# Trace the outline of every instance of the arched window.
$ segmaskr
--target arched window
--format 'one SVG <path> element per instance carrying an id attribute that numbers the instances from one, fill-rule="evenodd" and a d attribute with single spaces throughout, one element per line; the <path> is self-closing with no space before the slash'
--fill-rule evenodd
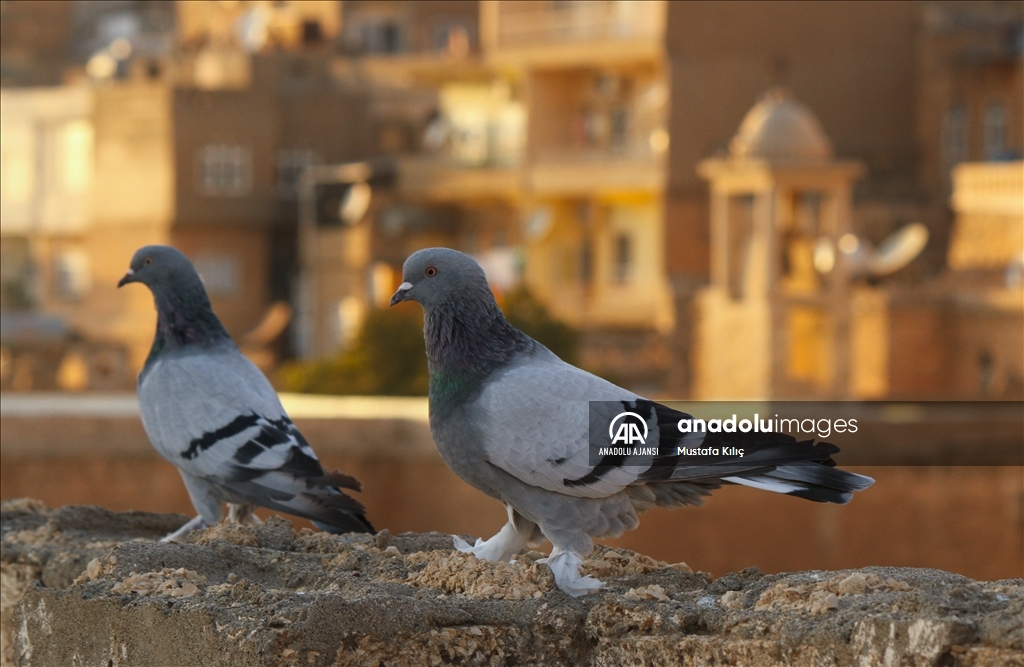
<path id="1" fill-rule="evenodd" d="M 944 162 L 948 165 L 953 165 L 969 159 L 969 142 L 967 109 L 962 105 L 955 105 L 948 110 L 945 117 L 943 126 L 942 149 Z"/>
<path id="2" fill-rule="evenodd" d="M 1005 105 L 999 101 L 988 105 L 985 110 L 983 120 L 983 142 L 984 156 L 986 160 L 996 160 L 1004 157 L 1006 150 L 1007 114 Z"/>

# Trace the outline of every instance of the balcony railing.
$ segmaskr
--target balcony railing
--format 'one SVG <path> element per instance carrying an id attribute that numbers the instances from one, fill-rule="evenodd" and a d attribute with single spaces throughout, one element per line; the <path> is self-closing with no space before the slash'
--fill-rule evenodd
<path id="1" fill-rule="evenodd" d="M 550 42 L 616 40 L 647 38 L 660 38 L 664 29 L 664 3 L 656 0 L 647 1 L 631 0 L 580 0 L 573 2 L 520 1 L 512 2 L 504 0 L 497 3 L 496 47 L 501 48 L 524 46 Z"/>
<path id="2" fill-rule="evenodd" d="M 535 194 L 567 196 L 589 196 L 596 192 L 616 191 L 657 192 L 664 186 L 665 172 L 664 160 L 660 156 L 645 151 L 625 152 L 599 151 L 583 151 L 544 152 L 531 161 L 528 173 L 528 185 Z"/>
<path id="3" fill-rule="evenodd" d="M 958 213 L 985 213 L 1015 216 L 1019 217 L 1024 216 L 1024 161 L 1012 162 L 988 162 L 966 163 L 957 166 L 953 172 L 953 192 L 951 200 L 952 208 Z"/>
<path id="4" fill-rule="evenodd" d="M 953 172 L 953 190 L 951 205 L 956 215 L 948 259 L 950 267 L 956 270 L 981 269 L 1004 269 L 1018 260 L 1024 248 L 1024 161 L 1005 162 L 965 163 L 957 166 Z"/>
<path id="5" fill-rule="evenodd" d="M 398 165 L 398 184 L 403 194 L 435 201 L 455 201 L 480 198 L 493 198 L 514 199 L 520 196 L 522 191 L 522 171 L 516 166 L 466 166 L 455 163 L 443 156 L 431 155 L 417 155 L 400 159 Z"/>

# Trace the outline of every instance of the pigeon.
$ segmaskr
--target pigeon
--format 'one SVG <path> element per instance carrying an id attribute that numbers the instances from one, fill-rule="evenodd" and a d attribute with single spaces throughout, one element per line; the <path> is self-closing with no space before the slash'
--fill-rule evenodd
<path id="1" fill-rule="evenodd" d="M 338 472 L 326 474 L 309 444 L 287 415 L 269 381 L 255 365 L 243 356 L 213 311 L 202 280 L 189 259 L 176 248 L 154 245 L 139 248 L 118 287 L 141 282 L 152 291 L 158 316 L 153 345 L 138 378 L 137 390 L 144 428 L 157 453 L 177 467 L 198 515 L 163 540 L 176 542 L 191 531 L 217 524 L 222 516 L 221 503 L 229 505 L 229 521 L 259 523 L 251 509 L 258 506 L 310 519 L 319 529 L 331 532 L 373 532 L 362 504 L 340 489 L 362 490 L 358 480 Z"/>
<path id="2" fill-rule="evenodd" d="M 647 399 L 567 363 L 507 321 L 497 304 L 481 267 L 469 256 L 448 248 L 426 248 L 411 255 L 403 266 L 403 280 L 390 302 L 417 301 L 425 311 L 424 334 L 429 373 L 429 417 L 432 436 L 444 462 L 467 483 L 504 504 L 509 519 L 495 536 L 472 545 L 455 536 L 455 547 L 485 560 L 507 561 L 527 546 L 537 546 L 546 538 L 553 548 L 546 560 L 560 589 L 574 598 L 597 590 L 603 582 L 579 573 L 584 557 L 592 551 L 594 538 L 615 537 L 638 526 L 638 514 L 655 506 L 672 507 L 701 504 L 702 497 L 725 484 L 738 484 L 822 502 L 845 503 L 875 480 L 836 468 L 830 456 L 839 449 L 829 443 L 800 442 L 782 433 L 729 433 L 732 445 L 738 442 L 746 455 L 727 457 L 710 464 L 697 457 L 661 454 L 660 443 L 685 444 L 690 449 L 713 445 L 727 434 L 697 432 L 681 436 L 678 422 L 690 416 Z M 590 449 L 591 409 L 607 425 L 622 411 L 643 418 L 649 440 L 659 444 L 658 452 L 652 456 L 610 455 L 593 462 Z"/>

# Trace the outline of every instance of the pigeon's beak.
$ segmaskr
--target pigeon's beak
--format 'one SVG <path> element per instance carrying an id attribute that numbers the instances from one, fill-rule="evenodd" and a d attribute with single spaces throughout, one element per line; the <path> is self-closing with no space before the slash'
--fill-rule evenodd
<path id="1" fill-rule="evenodd" d="M 408 282 L 403 282 L 398 288 L 390 300 L 390 306 L 393 306 L 406 300 L 406 294 L 414 286 Z"/>
<path id="2" fill-rule="evenodd" d="M 136 282 L 136 279 L 134 277 L 134 271 L 129 268 L 125 275 L 118 281 L 117 286 L 119 288 L 127 284 L 132 282 Z"/>

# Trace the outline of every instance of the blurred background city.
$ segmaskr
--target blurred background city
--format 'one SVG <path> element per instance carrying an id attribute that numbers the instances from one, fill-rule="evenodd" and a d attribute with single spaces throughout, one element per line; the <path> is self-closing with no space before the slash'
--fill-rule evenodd
<path id="1" fill-rule="evenodd" d="M 435 453 L 426 424 L 426 366 L 418 307 L 386 308 L 408 253 L 437 244 L 461 249 L 479 259 L 508 318 L 571 362 L 653 398 L 872 400 L 919 406 L 937 400 L 1004 402 L 1024 400 L 1024 4 L 1017 2 L 669 2 L 657 0 L 185 1 L 1 1 L 0 6 L 0 144 L 2 148 L 0 335 L 2 497 L 33 495 L 51 504 L 96 503 L 119 509 L 192 512 L 177 472 L 148 448 L 132 393 L 156 323 L 149 291 L 115 288 L 135 249 L 149 243 L 173 244 L 194 260 L 221 320 L 246 354 L 268 374 L 322 459 L 363 479 L 371 518 L 380 528 L 492 534 L 505 513 L 450 474 Z M 891 565 L 934 566 L 988 579 L 1024 575 L 1024 480 L 1017 466 L 909 467 L 918 459 L 896 456 L 863 470 L 880 481 L 848 507 L 817 506 L 737 488 L 718 493 L 704 510 L 654 511 L 620 544 L 717 574 L 754 564 L 766 570 Z M 999 411 L 979 414 L 973 436 L 926 430 L 949 451 L 990 445 Z"/>

